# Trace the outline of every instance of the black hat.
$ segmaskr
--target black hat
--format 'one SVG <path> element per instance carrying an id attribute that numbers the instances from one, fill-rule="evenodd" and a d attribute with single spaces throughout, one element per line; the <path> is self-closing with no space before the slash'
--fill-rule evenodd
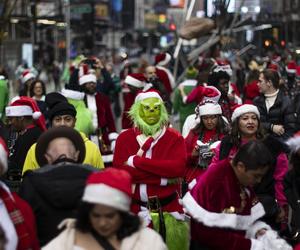
<path id="1" fill-rule="evenodd" d="M 74 117 L 76 117 L 77 112 L 76 111 L 75 107 L 72 104 L 68 103 L 67 98 L 61 94 L 57 92 L 53 92 L 48 94 L 47 93 L 45 101 L 48 107 L 48 113 L 47 115 L 50 121 L 51 122 L 55 116 L 62 115 L 70 115 Z"/>
<path id="2" fill-rule="evenodd" d="M 85 157 L 86 152 L 85 145 L 85 144 L 79 132 L 72 128 L 66 127 L 58 127 L 56 128 L 52 128 L 42 134 L 39 138 L 37 142 L 35 154 L 37 161 L 40 166 L 45 166 L 48 162 L 44 156 L 48 147 L 49 143 L 53 140 L 57 138 L 66 138 L 70 140 L 71 140 L 75 147 L 79 152 L 77 163 L 82 163 Z"/>

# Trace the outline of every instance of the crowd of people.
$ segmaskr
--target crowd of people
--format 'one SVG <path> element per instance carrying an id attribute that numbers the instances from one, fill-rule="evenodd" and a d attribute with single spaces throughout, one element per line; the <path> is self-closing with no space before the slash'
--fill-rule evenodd
<path id="1" fill-rule="evenodd" d="M 226 58 L 201 58 L 183 71 L 184 79 L 178 83 L 171 72 L 172 56 L 166 52 L 155 56 L 155 62 L 134 66 L 127 60 L 117 75 L 113 63 L 103 61 L 95 57 L 78 56 L 65 72 L 65 81 L 62 88 L 56 83 L 56 92 L 47 92 L 47 83 L 40 79 L 37 72 L 26 68 L 20 73 L 18 96 L 9 96 L 7 73 L 0 76 L 0 250 L 59 249 L 82 250 L 86 249 L 125 250 L 143 249 L 198 250 L 279 250 L 300 249 L 300 178 L 300 73 L 300 67 L 292 57 L 283 58 L 273 55 L 263 59 L 251 58 L 240 75 Z"/>

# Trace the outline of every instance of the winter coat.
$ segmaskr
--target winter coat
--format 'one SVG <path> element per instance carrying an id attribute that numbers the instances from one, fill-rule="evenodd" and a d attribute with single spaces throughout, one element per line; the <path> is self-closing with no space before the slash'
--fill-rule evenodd
<path id="1" fill-rule="evenodd" d="M 283 92 L 279 90 L 277 97 L 273 106 L 269 109 L 268 113 L 265 102 L 265 96 L 261 95 L 257 97 L 253 100 L 253 104 L 256 105 L 260 113 L 260 119 L 261 123 L 266 131 L 267 132 L 275 136 L 275 137 L 279 137 L 271 131 L 271 124 L 278 125 L 284 125 L 285 133 L 278 139 L 285 140 L 295 132 L 296 126 L 296 120 L 294 111 L 294 107 L 290 101 L 289 97 L 285 96 Z"/>
<path id="2" fill-rule="evenodd" d="M 87 177 L 96 169 L 86 165 L 62 163 L 55 165 L 48 165 L 37 170 L 27 172 L 23 180 L 20 190 L 20 196 L 30 204 L 36 217 L 38 237 L 41 245 L 44 245 L 56 236 L 59 232 L 57 227 L 62 220 L 68 218 L 75 216 L 75 212 L 82 196 Z"/>
<path id="3" fill-rule="evenodd" d="M 99 169 L 104 168 L 104 164 L 102 158 L 99 148 L 91 141 L 85 136 L 85 134 L 80 132 L 81 135 L 84 141 L 86 149 L 86 153 L 85 158 L 83 162 L 83 164 L 91 165 L 92 166 Z M 27 153 L 22 172 L 23 176 L 25 172 L 29 170 L 34 170 L 40 168 L 40 167 L 36 159 L 35 153 L 36 149 L 36 143 L 30 147 L 30 148 Z"/>
<path id="4" fill-rule="evenodd" d="M 120 250 L 165 250 L 167 249 L 159 234 L 158 234 L 153 230 L 149 228 L 145 228 L 141 227 L 138 231 L 127 237 L 122 240 Z M 48 244 L 41 249 L 46 250 L 74 250 L 75 236 L 76 229 L 75 228 L 75 220 L 65 220 L 62 224 L 62 226 L 66 225 L 66 229 L 58 236 L 54 239 Z"/>

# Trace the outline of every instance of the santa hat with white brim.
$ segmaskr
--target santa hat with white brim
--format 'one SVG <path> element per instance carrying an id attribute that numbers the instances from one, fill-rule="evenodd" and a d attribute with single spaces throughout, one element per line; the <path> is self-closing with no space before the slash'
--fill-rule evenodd
<path id="1" fill-rule="evenodd" d="M 222 110 L 220 105 L 216 103 L 205 103 L 201 105 L 200 104 L 198 109 L 199 111 L 199 116 L 212 115 L 220 115 L 222 114 Z"/>
<path id="2" fill-rule="evenodd" d="M 163 66 L 170 62 L 170 61 L 172 58 L 170 54 L 168 53 L 162 53 L 157 55 L 156 54 L 155 60 L 155 64 L 158 66 Z"/>
<path id="3" fill-rule="evenodd" d="M 114 168 L 109 168 L 103 171 L 93 173 L 88 177 L 82 200 L 85 202 L 96 204 L 100 204 L 108 206 L 122 211 L 129 212 L 130 210 L 131 201 L 132 193 L 131 189 L 132 183 L 132 179 L 128 172 L 123 170 L 119 170 Z"/>
<path id="4" fill-rule="evenodd" d="M 143 88 L 145 85 L 146 80 L 143 74 L 139 73 L 135 73 L 127 75 L 124 81 L 126 84 L 137 88 Z"/>
<path id="5" fill-rule="evenodd" d="M 93 74 L 86 74 L 88 75 L 84 75 L 79 78 L 79 85 L 83 85 L 87 83 L 94 82 L 92 83 L 97 83 L 97 80 L 95 75 Z"/>
<path id="6" fill-rule="evenodd" d="M 137 95 L 135 99 L 135 103 L 149 98 L 158 98 L 162 103 L 163 101 L 161 97 L 158 92 L 151 90 L 146 92 L 141 92 Z"/>
<path id="7" fill-rule="evenodd" d="M 233 113 L 231 118 L 232 122 L 242 115 L 248 113 L 255 113 L 260 119 L 260 114 L 258 109 L 255 105 L 249 104 L 244 104 L 242 105 L 238 105 L 235 109 Z"/>

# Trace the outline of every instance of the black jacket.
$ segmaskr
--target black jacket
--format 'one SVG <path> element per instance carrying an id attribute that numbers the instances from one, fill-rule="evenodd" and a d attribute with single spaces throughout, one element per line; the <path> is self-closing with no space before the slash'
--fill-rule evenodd
<path id="1" fill-rule="evenodd" d="M 92 167 L 85 165 L 63 163 L 56 165 L 49 165 L 34 171 L 28 171 L 24 178 L 19 192 L 20 196 L 30 204 L 36 217 L 38 238 L 39 238 L 41 246 L 43 246 L 59 234 L 57 227 L 63 219 L 75 217 L 75 212 L 81 199 L 87 178 L 92 172 L 96 170 Z"/>
<path id="2" fill-rule="evenodd" d="M 271 130 L 271 125 L 283 125 L 285 130 L 285 134 L 281 136 L 282 140 L 285 140 L 291 136 L 292 136 L 295 131 L 296 127 L 296 118 L 293 104 L 288 97 L 284 95 L 284 93 L 280 90 L 278 94 L 274 104 L 269 110 L 268 113 L 265 102 L 265 96 L 261 95 L 257 97 L 253 100 L 253 104 L 256 105 L 260 113 L 260 120 L 266 132 L 271 134 L 277 137 Z"/>

